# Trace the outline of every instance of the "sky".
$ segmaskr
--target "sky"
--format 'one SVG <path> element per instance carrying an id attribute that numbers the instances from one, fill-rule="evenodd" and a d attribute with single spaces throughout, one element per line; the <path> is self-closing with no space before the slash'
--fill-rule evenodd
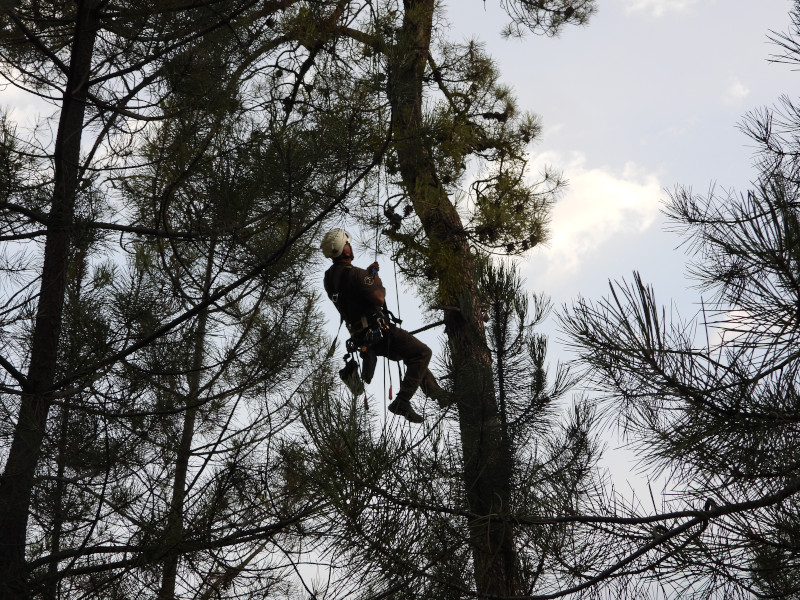
<path id="1" fill-rule="evenodd" d="M 531 35 L 523 39 L 502 40 L 500 32 L 507 18 L 496 0 L 446 0 L 446 14 L 450 23 L 449 38 L 466 40 L 472 37 L 482 41 L 499 66 L 502 80 L 514 89 L 521 109 L 538 114 L 543 122 L 543 137 L 530 149 L 533 168 L 548 164 L 562 171 L 570 185 L 553 210 L 549 245 L 531 250 L 521 265 L 531 291 L 546 292 L 558 307 L 580 296 L 595 300 L 608 293 L 608 280 L 630 279 L 633 271 L 641 272 L 645 281 L 653 284 L 659 301 L 668 304 L 673 300 L 685 317 L 697 310 L 699 295 L 685 275 L 686 256 L 677 233 L 665 231 L 661 210 L 670 190 L 679 185 L 705 195 L 713 185 L 720 194 L 727 190 L 745 190 L 757 172 L 752 168 L 754 145 L 737 129 L 747 111 L 773 105 L 781 94 L 792 94 L 800 79 L 790 66 L 767 61 L 778 48 L 768 40 L 769 31 L 785 32 L 789 29 L 791 0 L 597 0 L 598 11 L 585 27 L 567 27 L 557 39 Z"/>
<path id="2" fill-rule="evenodd" d="M 498 64 L 502 81 L 514 89 L 520 109 L 538 114 L 543 126 L 543 137 L 531 147 L 530 160 L 535 171 L 546 164 L 561 170 L 569 184 L 553 210 L 549 244 L 532 249 L 519 263 L 530 291 L 548 294 L 557 310 L 581 296 L 596 301 L 609 293 L 609 281 L 630 280 L 635 270 L 654 288 L 659 303 L 675 309 L 685 321 L 698 313 L 701 297 L 686 274 L 687 257 L 678 234 L 666 230 L 662 211 L 669 191 L 684 185 L 699 194 L 745 191 L 758 172 L 753 167 L 754 145 L 738 128 L 747 112 L 773 105 L 782 94 L 792 94 L 800 80 L 790 66 L 768 62 L 778 48 L 767 39 L 771 32 L 788 32 L 792 0 L 597 0 L 598 11 L 585 27 L 568 27 L 556 38 L 530 35 L 523 39 L 503 39 L 500 33 L 507 19 L 499 0 L 442 0 L 445 20 L 439 23 L 450 40 L 480 40 Z M 390 308 L 403 317 L 405 329 L 414 330 L 425 323 L 418 301 L 401 283 L 398 299 L 388 258 L 382 255 L 382 272 Z M 550 337 L 548 357 L 551 363 L 575 358 L 566 348 L 556 320 L 552 316 L 539 329 Z M 442 353 L 442 328 L 418 334 L 434 351 L 434 358 Z M 330 309 L 328 331 L 334 335 L 339 317 Z M 380 383 L 373 382 L 369 391 L 381 400 Z M 374 258 L 362 252 L 356 262 L 364 266 Z"/>
<path id="3" fill-rule="evenodd" d="M 608 280 L 631 279 L 632 271 L 640 271 L 645 281 L 653 284 L 661 304 L 675 303 L 686 318 L 697 311 L 699 296 L 685 276 L 685 256 L 676 234 L 665 231 L 661 210 L 670 190 L 681 184 L 703 194 L 714 184 L 720 190 L 744 190 L 757 173 L 752 169 L 753 147 L 737 126 L 748 111 L 774 104 L 781 94 L 794 94 L 800 78 L 789 66 L 767 62 L 775 47 L 768 42 L 768 32 L 788 30 L 791 0 L 597 0 L 598 10 L 586 27 L 567 27 L 558 38 L 530 36 L 521 40 L 503 40 L 499 34 L 507 18 L 496 0 L 443 0 L 452 39 L 481 39 L 498 63 L 503 80 L 515 90 L 521 109 L 538 113 L 543 123 L 543 138 L 530 149 L 533 167 L 548 164 L 562 171 L 570 184 L 553 211 L 549 245 L 532 249 L 520 264 L 531 291 L 548 293 L 557 308 L 579 297 L 597 300 L 608 292 Z M 384 263 L 381 272 L 389 290 L 390 307 L 403 317 L 408 330 L 423 324 L 416 299 L 403 293 L 397 310 L 390 265 Z M 17 108 L 13 116 L 25 123 L 37 112 L 12 88 L 0 89 L 0 104 Z M 627 475 L 634 458 L 613 448 L 616 442 L 609 439 L 608 463 L 613 471 Z M 560 343 L 554 318 L 542 327 L 551 337 L 550 358 L 561 360 L 572 358 Z M 419 336 L 439 352 L 441 330 Z M 335 335 L 338 319 L 328 306 L 328 333 Z M 382 394 L 377 376 L 369 390 L 380 404 Z"/>
<path id="4" fill-rule="evenodd" d="M 514 89 L 521 109 L 539 114 L 543 125 L 543 138 L 531 147 L 531 163 L 535 170 L 546 163 L 562 171 L 570 184 L 552 213 L 552 235 L 548 245 L 531 250 L 520 265 L 531 290 L 548 294 L 558 307 L 580 296 L 596 300 L 608 292 L 608 280 L 630 279 L 636 269 L 652 284 L 663 303 L 673 300 L 689 314 L 696 310 L 698 296 L 684 275 L 685 256 L 676 234 L 665 232 L 661 210 L 668 191 L 678 185 L 690 186 L 696 193 L 705 193 L 713 183 L 719 189 L 744 189 L 756 173 L 751 167 L 753 147 L 736 126 L 748 111 L 773 104 L 781 94 L 792 92 L 800 78 L 790 67 L 767 62 L 776 49 L 767 39 L 770 30 L 787 31 L 792 0 L 596 0 L 598 10 L 586 27 L 567 26 L 558 38 L 530 35 L 523 39 L 502 40 L 500 32 L 507 19 L 499 0 L 442 0 L 446 22 L 440 23 L 449 39 L 466 41 L 472 37 L 484 43 L 498 64 L 502 81 Z M 29 124 L 38 110 L 13 88 L 0 89 L 0 104 L 12 107 L 12 117 Z M 410 330 L 422 323 L 414 297 L 401 297 L 400 308 Z M 424 337 L 431 345 L 438 345 L 438 334 L 433 332 Z M 558 337 L 553 320 L 546 325 L 554 338 Z M 564 357 L 555 339 L 552 347 L 559 358 Z"/>
<path id="5" fill-rule="evenodd" d="M 697 193 L 706 193 L 710 188 L 744 190 L 756 173 L 751 166 L 753 147 L 736 126 L 748 111 L 773 104 L 781 94 L 793 92 L 800 78 L 789 66 L 767 62 L 776 49 L 767 38 L 770 31 L 787 31 L 792 0 L 597 0 L 598 11 L 585 27 L 566 27 L 557 39 L 532 35 L 522 39 L 502 40 L 500 32 L 507 19 L 499 0 L 442 0 L 448 37 L 457 40 L 479 39 L 498 63 L 502 80 L 515 91 L 521 109 L 540 115 L 544 136 L 530 149 L 533 168 L 548 164 L 562 171 L 570 184 L 552 213 L 552 235 L 548 245 L 531 250 L 520 265 L 531 290 L 548 294 L 558 307 L 580 296 L 597 299 L 608 291 L 608 280 L 630 279 L 634 269 L 655 286 L 658 297 L 693 310 L 699 297 L 684 275 L 685 256 L 675 233 L 665 232 L 661 210 L 668 191 L 678 185 L 690 186 Z M 12 117 L 29 124 L 38 110 L 13 88 L 0 89 L 0 104 L 12 108 Z M 409 329 L 422 323 L 416 312 L 416 299 L 401 299 L 400 309 L 409 319 Z M 435 333 L 426 339 L 437 344 Z"/>

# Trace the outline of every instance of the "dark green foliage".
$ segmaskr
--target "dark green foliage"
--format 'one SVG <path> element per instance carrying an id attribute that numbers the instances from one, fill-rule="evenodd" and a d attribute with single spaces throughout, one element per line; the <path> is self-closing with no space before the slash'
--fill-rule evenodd
<path id="1" fill-rule="evenodd" d="M 474 562 L 465 523 L 471 518 L 463 487 L 464 472 L 458 431 L 454 426 L 455 408 L 441 414 L 430 400 L 424 404 L 425 426 L 409 428 L 381 408 L 380 398 L 353 397 L 340 387 L 331 373 L 321 372 L 303 398 L 301 431 L 281 448 L 286 497 L 292 506 L 314 501 L 325 504 L 306 524 L 306 543 L 313 539 L 314 556 L 332 570 L 329 585 L 315 591 L 320 597 L 461 598 L 472 588 Z M 564 412 L 558 405 L 570 381 L 566 373 L 558 375 L 555 387 L 547 382 L 543 340 L 532 331 L 535 323 L 545 315 L 546 303 L 535 298 L 535 315 L 529 317 L 520 279 L 512 267 L 485 267 L 480 291 L 487 302 L 488 326 L 495 364 L 495 376 L 508 385 L 501 416 L 507 443 L 514 449 L 512 504 L 501 517 L 525 523 L 552 516 L 592 511 L 598 500 L 596 468 L 599 447 L 591 431 L 595 418 L 584 403 Z M 588 569 L 607 558 L 597 552 L 591 532 L 565 523 L 520 526 L 515 535 L 521 589 L 530 594 L 559 590 L 581 580 L 574 565 L 584 559 Z"/>
<path id="2" fill-rule="evenodd" d="M 42 297 L 64 306 L 54 367 L 56 397 L 41 400 L 47 418 L 31 494 L 9 500 L 25 502 L 31 515 L 24 539 L 16 540 L 31 571 L 28 580 L 17 579 L 27 571 L 7 546 L 0 557 L 2 591 L 9 582 L 36 595 L 70 597 L 79 594 L 124 598 L 195 590 L 202 595 L 269 593 L 287 562 L 266 551 L 304 511 L 286 514 L 274 495 L 270 448 L 294 415 L 292 400 L 304 377 L 316 365 L 321 337 L 309 267 L 314 246 L 311 231 L 373 164 L 380 140 L 360 83 L 342 80 L 352 64 L 325 71 L 331 87 L 313 100 L 293 92 L 289 74 L 309 56 L 289 34 L 274 42 L 275 7 L 248 2 L 104 5 L 97 14 L 99 32 L 90 57 L 82 56 L 90 77 L 86 117 L 67 131 L 84 150 L 59 209 L 65 216 L 68 251 L 58 256 L 67 275 L 62 298 L 45 287 Z M 28 360 L 42 247 L 54 190 L 45 137 L 22 138 L 10 126 L 3 129 L 2 232 L 6 240 L 27 240 L 4 264 L 3 368 L 14 376 Z M 4 75 L 60 102 L 73 39 L 76 15 L 95 6 L 79 1 L 42 15 L 38 2 L 2 8 Z M 11 442 L 25 434 L 12 430 L 21 406 L 16 395 L 3 395 L 3 459 Z M 24 379 L 3 381 L 15 393 Z M 253 574 L 251 562 L 265 571 Z"/>
<path id="3" fill-rule="evenodd" d="M 593 411 L 587 403 L 579 402 L 567 411 L 563 398 L 576 382 L 566 367 L 558 365 L 553 383 L 549 382 L 546 360 L 547 338 L 535 331 L 536 327 L 549 315 L 549 301 L 542 295 L 528 295 L 515 266 L 485 264 L 481 270 L 479 281 L 487 328 L 487 340 L 491 349 L 503 439 L 510 448 L 514 462 L 513 477 L 513 516 L 528 518 L 558 514 L 591 513 L 598 498 L 597 461 L 600 454 L 600 445 L 593 431 L 596 419 Z M 572 580 L 571 565 L 579 560 L 583 546 L 591 547 L 591 538 L 577 528 L 556 524 L 521 528 L 517 531 L 522 588 L 529 594 L 539 593 L 548 586 L 567 588 Z"/>
<path id="4" fill-rule="evenodd" d="M 492 352 L 501 417 L 505 437 L 510 441 L 518 437 L 520 445 L 527 443 L 530 433 L 541 433 L 549 429 L 548 417 L 552 410 L 552 402 L 562 395 L 567 386 L 566 375 L 559 373 L 559 386 L 554 390 L 546 389 L 545 359 L 547 339 L 536 333 L 533 328 L 549 315 L 550 307 L 547 299 L 540 295 L 528 296 L 524 289 L 524 283 L 513 266 L 487 264 L 481 271 L 479 281 L 484 314 L 487 321 L 488 341 Z M 533 314 L 529 314 L 532 300 Z M 542 426 L 536 428 L 537 420 Z"/>
<path id="5" fill-rule="evenodd" d="M 379 594 L 392 598 L 430 597 L 457 598 L 469 585 L 469 549 L 463 538 L 462 494 L 460 488 L 453 434 L 440 427 L 426 433 L 397 431 L 396 426 L 376 427 L 374 408 L 366 412 L 359 399 L 347 400 L 330 391 L 330 382 L 322 378 L 304 399 L 303 414 L 304 432 L 297 442 L 285 448 L 286 469 L 294 490 L 302 489 L 304 496 L 324 498 L 327 507 L 316 516 L 313 531 L 327 533 L 316 550 L 329 562 L 335 577 L 326 593 L 332 597 L 350 594 L 360 598 L 369 598 Z"/>
<path id="6" fill-rule="evenodd" d="M 558 35 L 565 24 L 571 24 L 584 25 L 597 8 L 592 0 L 523 0 L 517 1 L 503 0 L 502 5 L 512 18 L 512 22 L 506 27 L 504 33 L 509 36 L 522 37 L 529 31 L 538 34 L 553 36 Z"/>
<path id="7" fill-rule="evenodd" d="M 469 243 L 477 252 L 520 255 L 547 239 L 548 211 L 564 184 L 559 174 L 549 169 L 534 178 L 527 167 L 529 145 L 540 137 L 540 124 L 537 116 L 520 112 L 511 90 L 500 83 L 496 67 L 481 45 L 474 40 L 462 45 L 440 40 L 436 47 L 437 55 L 424 79 L 426 89 L 436 100 L 425 114 L 423 140 L 431 148 L 438 184 L 453 196 L 453 202 L 463 217 L 463 227 Z M 410 205 L 383 231 L 398 245 L 397 259 L 405 274 L 423 282 L 437 275 L 457 278 L 451 247 L 420 238 L 420 221 Z M 400 187 L 392 203 L 396 208 L 413 194 Z M 395 176 L 398 170 L 396 157 L 390 151 L 387 164 L 388 175 Z"/>

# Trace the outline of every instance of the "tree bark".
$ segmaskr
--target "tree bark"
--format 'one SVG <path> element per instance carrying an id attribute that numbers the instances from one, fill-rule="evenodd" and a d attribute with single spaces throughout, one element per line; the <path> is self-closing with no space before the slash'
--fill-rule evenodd
<path id="1" fill-rule="evenodd" d="M 67 487 L 65 482 L 68 428 L 70 413 L 69 403 L 65 403 L 62 413 L 58 436 L 57 454 L 55 458 L 57 464 L 55 480 L 55 488 L 53 492 L 53 514 L 49 538 L 50 546 L 50 554 L 56 556 L 61 549 L 61 540 L 65 518 L 64 506 Z M 59 587 L 58 574 L 59 562 L 53 561 L 48 566 L 48 577 L 42 595 L 47 600 L 57 600 Z"/>
<path id="2" fill-rule="evenodd" d="M 402 27 L 397 33 L 396 42 L 389 54 L 389 96 L 392 109 L 392 136 L 402 179 L 427 236 L 443 302 L 457 306 L 460 310 L 446 310 L 444 318 L 454 369 L 454 392 L 457 399 L 464 465 L 464 484 L 469 510 L 479 516 L 469 522 L 469 535 L 473 553 L 475 585 L 479 596 L 518 596 L 514 529 L 504 515 L 510 510 L 511 458 L 502 440 L 491 362 L 476 286 L 474 262 L 459 214 L 438 179 L 432 153 L 423 129 L 422 98 L 423 81 L 430 48 L 435 0 L 404 0 L 405 13 Z"/>
<path id="3" fill-rule="evenodd" d="M 70 247 L 70 240 L 80 168 L 80 149 L 93 50 L 99 23 L 99 13 L 96 0 L 77 1 L 75 29 L 67 78 L 53 158 L 55 180 L 47 229 L 39 299 L 33 334 L 28 371 L 13 439 L 0 484 L 0 598 L 23 598 L 28 596 L 25 561 L 26 532 L 33 485 L 51 402 L 52 387 L 56 371 Z"/>
<path id="4" fill-rule="evenodd" d="M 209 307 L 205 307 L 198 316 L 195 334 L 192 362 L 188 376 L 188 392 L 182 432 L 177 451 L 172 495 L 165 534 L 165 543 L 167 551 L 163 566 L 161 587 L 158 596 L 158 600 L 174 600 L 177 572 L 180 554 L 173 548 L 182 541 L 184 533 L 184 507 L 186 495 L 186 482 L 192 452 L 191 447 L 195 430 L 195 425 L 199 402 L 201 372 L 203 365 Z M 203 300 L 208 297 L 212 285 L 214 247 L 212 243 L 208 257 L 204 281 Z"/>

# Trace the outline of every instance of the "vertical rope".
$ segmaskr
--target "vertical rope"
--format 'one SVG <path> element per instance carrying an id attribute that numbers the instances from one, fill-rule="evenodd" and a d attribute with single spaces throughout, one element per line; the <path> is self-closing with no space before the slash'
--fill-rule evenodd
<path id="1" fill-rule="evenodd" d="M 402 321 L 400 300 L 399 295 L 399 287 L 398 283 L 396 263 L 393 263 L 394 276 L 396 297 L 397 315 L 398 320 Z M 401 382 L 403 377 L 403 373 L 401 369 L 400 361 L 397 361 L 398 377 L 398 381 Z"/>

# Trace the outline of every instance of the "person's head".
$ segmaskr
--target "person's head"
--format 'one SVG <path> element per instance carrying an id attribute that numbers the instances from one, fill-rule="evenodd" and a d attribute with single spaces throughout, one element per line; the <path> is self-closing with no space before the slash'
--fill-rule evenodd
<path id="1" fill-rule="evenodd" d="M 324 234 L 320 247 L 324 255 L 328 258 L 335 260 L 342 257 L 349 258 L 353 257 L 352 248 L 350 244 L 352 238 L 349 233 L 342 229 L 335 228 Z"/>

